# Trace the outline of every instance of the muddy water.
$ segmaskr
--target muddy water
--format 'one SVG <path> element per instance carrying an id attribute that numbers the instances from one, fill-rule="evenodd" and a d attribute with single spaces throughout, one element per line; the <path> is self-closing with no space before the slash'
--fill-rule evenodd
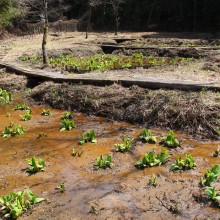
<path id="1" fill-rule="evenodd" d="M 169 151 L 171 158 L 164 166 L 142 170 L 137 170 L 133 165 L 146 151 L 154 149 L 159 152 L 161 145 L 144 144 L 138 141 L 133 144 L 132 152 L 123 154 L 114 152 L 114 144 L 121 142 L 124 136 L 137 137 L 143 128 L 123 122 L 114 122 L 99 118 L 78 113 L 74 114 L 76 128 L 71 131 L 60 132 L 60 117 L 64 111 L 53 109 L 51 116 L 41 116 L 41 111 L 46 107 L 42 106 L 33 106 L 32 120 L 26 122 L 20 121 L 20 115 L 24 112 L 12 110 L 17 103 L 22 103 L 22 98 L 16 97 L 16 103 L 0 107 L 0 132 L 11 122 L 22 125 L 27 131 L 24 135 L 12 138 L 0 139 L 0 196 L 10 192 L 29 188 L 35 192 L 38 196 L 46 198 L 46 201 L 35 207 L 33 211 L 24 214 L 20 219 L 203 219 L 219 217 L 219 209 L 215 209 L 209 202 L 197 202 L 192 194 L 200 191 L 199 180 L 206 168 L 220 162 L 218 158 L 213 158 L 212 154 L 220 142 L 198 142 L 189 137 L 176 133 L 182 142 L 182 147 Z M 192 171 L 172 173 L 169 169 L 175 158 L 186 153 L 190 152 L 195 158 L 198 168 Z M 45 172 L 29 175 L 25 171 L 27 164 L 26 159 L 34 156 L 38 157 L 43 156 L 46 162 Z M 110 169 L 94 171 L 93 166 L 98 155 L 112 153 L 114 166 Z M 98 142 L 93 144 L 89 143 L 82 146 L 78 145 L 78 141 L 82 133 L 91 129 L 95 129 Z M 158 187 L 149 186 L 148 182 L 152 174 L 157 174 Z M 72 147 L 84 152 L 81 157 L 71 157 Z M 54 189 L 61 182 L 65 182 L 66 190 L 63 194 Z M 154 130 L 153 133 L 160 138 L 168 131 Z M 95 213 L 89 213 L 91 207 L 95 207 Z M 43 138 L 36 138 L 41 133 L 46 134 Z M 5 115 L 9 112 L 10 116 Z"/>

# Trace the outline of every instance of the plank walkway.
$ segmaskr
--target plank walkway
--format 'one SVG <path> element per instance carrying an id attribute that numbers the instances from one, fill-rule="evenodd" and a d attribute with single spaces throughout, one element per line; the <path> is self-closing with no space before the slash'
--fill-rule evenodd
<path id="1" fill-rule="evenodd" d="M 93 72 L 82 74 L 68 74 L 66 75 L 61 73 L 55 72 L 51 72 L 40 70 L 33 70 L 27 69 L 17 66 L 12 65 L 2 61 L 0 61 L 0 68 L 6 68 L 7 71 L 22 75 L 24 75 L 28 77 L 41 79 L 46 81 L 63 82 L 73 83 L 77 84 L 79 83 L 91 85 L 105 86 L 114 84 L 115 83 L 121 84 L 122 86 L 129 87 L 135 85 L 139 86 L 143 88 L 156 89 L 176 89 L 190 91 L 200 91 L 203 89 L 215 91 L 220 91 L 220 84 L 214 83 L 205 82 L 201 83 L 202 82 L 184 81 L 167 79 L 163 79 L 144 77 L 126 77 L 125 75 L 113 74 L 114 75 L 109 74 L 91 73 Z"/>
<path id="2" fill-rule="evenodd" d="M 108 44 L 103 43 L 101 46 L 102 50 L 106 53 L 111 53 L 115 50 L 143 50 L 148 51 L 155 50 L 155 47 L 156 46 L 132 46 L 122 45 L 112 44 Z M 159 50 L 179 50 L 177 51 L 184 50 L 197 50 L 201 52 L 206 51 L 215 51 L 220 50 L 220 47 L 216 46 L 206 46 L 208 47 L 202 46 L 189 47 L 177 46 L 165 46 L 163 47 L 159 46 L 161 47 L 156 47 Z"/>

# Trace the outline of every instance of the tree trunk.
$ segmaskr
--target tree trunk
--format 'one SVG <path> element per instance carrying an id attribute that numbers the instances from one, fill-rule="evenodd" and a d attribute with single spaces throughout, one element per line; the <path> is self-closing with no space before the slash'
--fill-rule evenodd
<path id="1" fill-rule="evenodd" d="M 116 37 L 118 34 L 119 25 L 119 21 L 118 12 L 116 8 L 115 13 L 115 33 Z"/>
<path id="2" fill-rule="evenodd" d="M 147 25 L 147 27 L 148 29 L 151 22 L 152 17 L 155 5 L 156 5 L 156 0 L 154 0 L 151 6 L 151 7 L 148 18 Z"/>
<path id="3" fill-rule="evenodd" d="M 43 34 L 42 49 L 43 62 L 44 66 L 47 66 L 48 64 L 48 60 L 46 48 L 48 33 L 48 13 L 47 4 L 47 0 L 43 0 L 44 12 L 44 21 Z"/>
<path id="4" fill-rule="evenodd" d="M 194 0 L 194 13 L 193 26 L 193 30 L 196 31 L 197 27 L 197 0 Z"/>
<path id="5" fill-rule="evenodd" d="M 89 7 L 88 16 L 87 24 L 86 31 L 86 39 L 88 39 L 88 34 L 91 22 L 91 16 L 92 10 L 91 6 Z"/>

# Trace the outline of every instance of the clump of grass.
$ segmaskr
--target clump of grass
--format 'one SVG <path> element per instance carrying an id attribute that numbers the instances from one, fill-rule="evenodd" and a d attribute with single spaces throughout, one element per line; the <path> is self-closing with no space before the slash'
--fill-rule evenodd
<path id="1" fill-rule="evenodd" d="M 156 187 L 157 185 L 157 176 L 156 175 L 152 175 L 149 181 L 149 185 Z"/>
<path id="2" fill-rule="evenodd" d="M 28 105 L 24 104 L 19 104 L 15 106 L 14 110 L 29 110 L 31 114 L 31 109 Z"/>
<path id="3" fill-rule="evenodd" d="M 213 154 L 213 157 L 218 157 L 220 154 L 220 146 L 218 146 L 218 147 Z"/>

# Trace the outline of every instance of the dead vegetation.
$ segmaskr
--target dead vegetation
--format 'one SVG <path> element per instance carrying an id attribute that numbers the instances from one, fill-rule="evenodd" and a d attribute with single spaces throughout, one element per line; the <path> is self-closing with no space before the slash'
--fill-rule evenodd
<path id="1" fill-rule="evenodd" d="M 28 91 L 28 97 L 42 104 L 47 104 L 55 108 L 74 110 L 94 115 L 106 117 L 110 119 L 126 121 L 143 125 L 147 127 L 156 127 L 164 129 L 172 129 L 203 138 L 210 138 L 219 139 L 220 121 L 220 97 L 219 93 L 209 91 L 193 92 L 187 92 L 172 90 L 173 91 L 163 90 L 153 90 L 145 89 L 135 86 L 129 88 L 125 88 L 117 84 L 106 87 L 101 87 L 79 84 L 75 85 L 46 82 L 42 83 L 30 90 L 29 86 L 33 87 L 26 77 L 13 74 L 2 71 L 0 81 L 0 85 L 3 89 L 22 91 Z"/>
<path id="2" fill-rule="evenodd" d="M 158 127 L 164 129 L 173 129 L 203 138 L 219 138 L 220 118 L 220 98 L 218 93 L 203 91 L 198 93 L 178 91 L 152 90 L 144 89 L 134 86 L 130 88 L 124 88 L 121 86 L 116 84 L 108 87 L 99 87 L 84 85 L 57 84 L 50 82 L 45 82 L 33 89 L 31 96 L 34 100 L 38 100 L 42 103 L 46 103 L 53 107 L 64 109 L 70 109 L 90 114 L 106 117 L 111 119 L 127 121 L 134 123 L 141 124 L 147 127 Z"/>

